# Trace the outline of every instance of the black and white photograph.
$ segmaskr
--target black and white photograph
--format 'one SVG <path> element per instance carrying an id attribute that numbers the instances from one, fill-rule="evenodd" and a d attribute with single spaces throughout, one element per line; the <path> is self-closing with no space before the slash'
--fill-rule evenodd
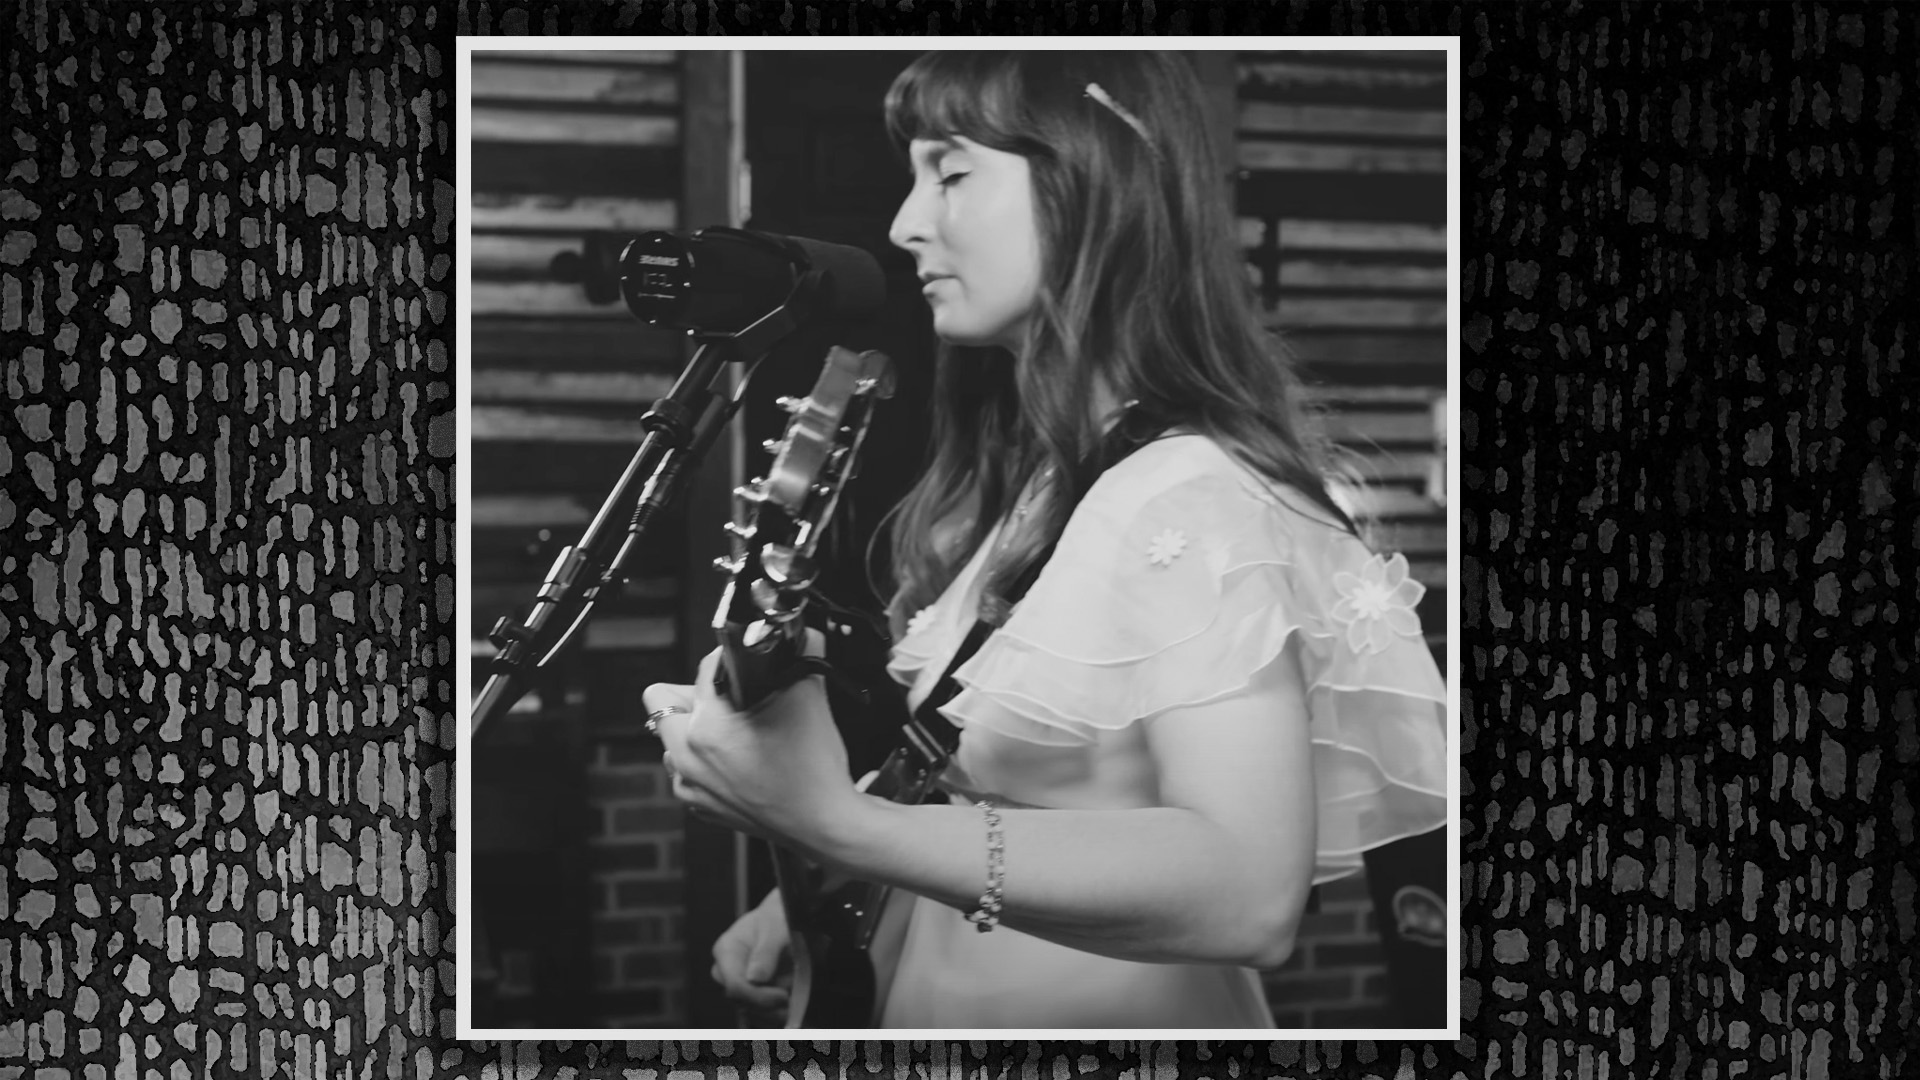
<path id="1" fill-rule="evenodd" d="M 1916 615 L 1920 514 L 1913 289 L 1920 236 L 1920 5 L 1894 3 L 1418 4 L 1328 0 L 14 0 L 0 16 L 0 616 L 0 1079 L 1025 1080 L 1904 1077 L 1914 1074 Z"/>
<path id="2" fill-rule="evenodd" d="M 1454 568 L 1449 458 L 1454 60 L 1447 39 L 1252 42 L 1271 49 L 1140 49 L 1138 43 L 981 41 L 992 48 L 636 49 L 597 41 L 462 40 L 461 590 L 469 711 L 460 758 L 461 1034 L 508 1037 L 672 1031 L 1440 1034 L 1454 1022 Z"/>

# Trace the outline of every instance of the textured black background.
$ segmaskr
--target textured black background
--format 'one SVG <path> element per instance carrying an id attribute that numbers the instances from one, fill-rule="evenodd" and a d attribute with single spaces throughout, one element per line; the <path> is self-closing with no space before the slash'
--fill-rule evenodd
<path id="1" fill-rule="evenodd" d="M 0 315 L 7 408 L 0 420 L 0 674 L 7 719 L 0 731 L 0 1076 L 340 1075 L 724 1074 L 726 1066 L 892 1075 L 965 1063 L 1047 1074 L 1417 1076 L 1910 1076 L 1914 1067 L 1914 833 L 1916 504 L 1914 323 L 1920 21 L 1892 6 L 1468 6 L 927 3 L 910 4 L 331 5 L 15 3 L 2 14 L 9 102 L 0 201 Z M 1456 1044 L 470 1044 L 451 1039 L 451 448 L 452 38 L 471 32 L 1460 33 L 1464 49 L 1464 922 L 1463 1038 Z"/>

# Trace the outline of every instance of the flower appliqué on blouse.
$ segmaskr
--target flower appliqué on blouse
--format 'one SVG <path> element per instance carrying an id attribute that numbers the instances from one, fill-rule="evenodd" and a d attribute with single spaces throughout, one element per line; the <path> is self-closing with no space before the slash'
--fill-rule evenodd
<path id="1" fill-rule="evenodd" d="M 1184 552 L 1188 542 L 1186 535 L 1182 531 L 1174 529 L 1166 529 L 1150 541 L 1147 551 L 1147 559 L 1154 565 L 1164 567 L 1168 566 Z"/>
<path id="2" fill-rule="evenodd" d="M 1331 618 L 1346 627 L 1346 641 L 1355 652 L 1377 654 L 1385 651 L 1395 635 L 1418 636 L 1422 630 L 1414 608 L 1426 591 L 1425 586 L 1409 577 L 1409 566 L 1403 554 L 1396 554 L 1389 560 L 1376 553 L 1362 566 L 1359 574 L 1344 571 L 1334 574 L 1333 582 L 1342 597 L 1331 610 Z"/>
<path id="3" fill-rule="evenodd" d="M 931 606 L 921 609 L 911 616 L 906 628 L 907 636 L 916 636 L 923 633 L 930 627 L 933 620 L 933 610 Z"/>

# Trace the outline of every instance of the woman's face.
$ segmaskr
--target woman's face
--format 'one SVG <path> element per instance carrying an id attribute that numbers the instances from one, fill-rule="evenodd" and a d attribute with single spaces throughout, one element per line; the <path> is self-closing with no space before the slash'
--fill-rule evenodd
<path id="1" fill-rule="evenodd" d="M 1040 254 L 1027 158 L 995 150 L 958 136 L 948 139 L 916 139 L 909 146 L 914 185 L 892 223 L 888 238 L 896 245 L 914 255 L 937 335 L 949 343 L 964 345 L 998 345 L 1017 351 L 1039 290 Z"/>

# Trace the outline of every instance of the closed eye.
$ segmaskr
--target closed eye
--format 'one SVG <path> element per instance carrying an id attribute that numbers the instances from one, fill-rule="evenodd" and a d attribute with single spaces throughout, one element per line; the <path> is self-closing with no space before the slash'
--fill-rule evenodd
<path id="1" fill-rule="evenodd" d="M 966 173 L 954 173 L 939 178 L 939 184 L 943 187 L 951 187 L 970 174 Z"/>

